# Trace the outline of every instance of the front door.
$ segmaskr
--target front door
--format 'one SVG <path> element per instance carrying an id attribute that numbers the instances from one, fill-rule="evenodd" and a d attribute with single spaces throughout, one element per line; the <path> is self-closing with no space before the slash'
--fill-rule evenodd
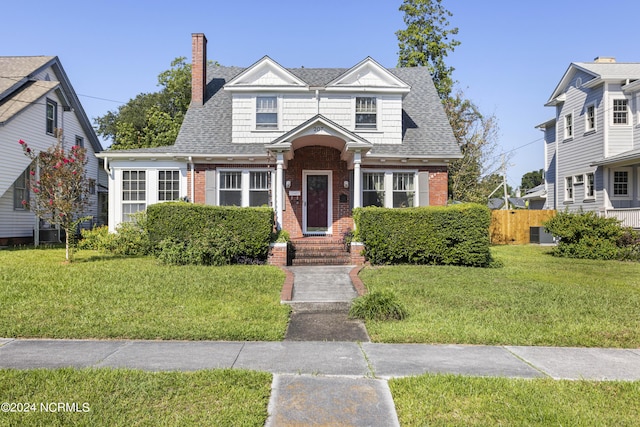
<path id="1" fill-rule="evenodd" d="M 309 234 L 330 234 L 331 220 L 331 171 L 304 171 L 304 189 L 305 225 L 304 233 Z"/>

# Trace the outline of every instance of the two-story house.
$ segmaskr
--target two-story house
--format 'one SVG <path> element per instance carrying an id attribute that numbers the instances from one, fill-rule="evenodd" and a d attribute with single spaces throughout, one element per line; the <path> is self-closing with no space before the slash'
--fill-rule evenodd
<path id="1" fill-rule="evenodd" d="M 551 209 L 575 211 L 595 211 L 603 215 L 617 217 L 625 225 L 640 228 L 640 63 L 617 63 L 614 58 L 598 57 L 592 62 L 571 63 L 567 70 L 545 105 L 555 107 L 555 117 L 537 126 L 544 134 L 546 208 Z"/>
<path id="2" fill-rule="evenodd" d="M 106 202 L 106 187 L 102 193 L 99 186 L 99 162 L 95 155 L 103 149 L 58 58 L 50 56 L 26 56 L 22 57 L 0 57 L 0 245 L 29 243 L 35 239 L 44 240 L 57 240 L 57 230 L 53 230 L 37 218 L 23 203 L 28 201 L 32 195 L 29 189 L 29 169 L 31 160 L 24 155 L 22 148 L 17 142 L 21 139 L 27 141 L 29 147 L 37 151 L 46 150 L 60 141 L 65 147 L 80 145 L 87 150 L 88 163 L 86 167 L 87 176 L 94 184 L 90 189 L 90 205 L 87 214 L 93 216 L 95 223 L 99 220 L 102 207 L 100 201 Z"/>
<path id="3" fill-rule="evenodd" d="M 447 164 L 461 154 L 428 71 L 424 68 L 386 69 L 369 57 L 350 68 L 284 68 L 267 55 L 247 68 L 207 65 L 205 35 L 192 34 L 192 101 L 174 146 L 138 150 L 108 151 L 101 154 L 110 178 L 109 223 L 111 230 L 137 212 L 154 203 L 185 198 L 190 202 L 213 205 L 273 206 L 278 228 L 287 230 L 293 239 L 305 236 L 333 236 L 339 238 L 353 227 L 351 212 L 354 207 L 375 205 L 393 208 L 447 204 Z"/>

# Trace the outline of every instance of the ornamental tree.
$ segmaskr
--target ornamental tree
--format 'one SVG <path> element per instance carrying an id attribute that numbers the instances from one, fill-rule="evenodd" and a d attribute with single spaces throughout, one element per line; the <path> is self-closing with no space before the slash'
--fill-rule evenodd
<path id="1" fill-rule="evenodd" d="M 38 217 L 62 228 L 65 232 L 66 262 L 72 262 L 71 239 L 75 234 L 75 230 L 78 225 L 92 217 L 82 217 L 89 203 L 88 197 L 90 181 L 86 176 L 85 167 L 87 163 L 86 150 L 79 146 L 74 146 L 66 152 L 60 142 L 45 151 L 35 153 L 24 140 L 19 140 L 25 155 L 33 160 L 30 172 L 31 179 L 29 187 L 34 197 L 32 202 L 23 201 Z"/>

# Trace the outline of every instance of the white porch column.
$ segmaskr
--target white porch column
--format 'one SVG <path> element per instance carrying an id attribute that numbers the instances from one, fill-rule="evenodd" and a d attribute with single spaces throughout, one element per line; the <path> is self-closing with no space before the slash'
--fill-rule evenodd
<path id="1" fill-rule="evenodd" d="M 277 230 L 281 230 L 283 223 L 283 204 L 284 196 L 283 175 L 284 155 L 281 151 L 276 154 L 276 172 L 275 195 L 275 210 L 276 224 Z"/>
<path id="2" fill-rule="evenodd" d="M 361 172 L 360 168 L 361 164 L 361 152 L 354 152 L 354 172 L 353 195 L 353 204 L 354 208 L 361 207 L 362 205 L 361 196 L 362 198 L 362 187 Z"/>

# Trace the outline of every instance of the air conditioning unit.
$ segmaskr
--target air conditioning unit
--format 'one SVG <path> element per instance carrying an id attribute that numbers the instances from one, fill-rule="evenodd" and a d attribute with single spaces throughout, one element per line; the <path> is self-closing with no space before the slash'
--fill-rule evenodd
<path id="1" fill-rule="evenodd" d="M 530 227 L 530 243 L 539 244 L 550 244 L 555 243 L 555 239 L 552 234 L 547 232 L 543 226 L 538 226 L 534 227 Z"/>

